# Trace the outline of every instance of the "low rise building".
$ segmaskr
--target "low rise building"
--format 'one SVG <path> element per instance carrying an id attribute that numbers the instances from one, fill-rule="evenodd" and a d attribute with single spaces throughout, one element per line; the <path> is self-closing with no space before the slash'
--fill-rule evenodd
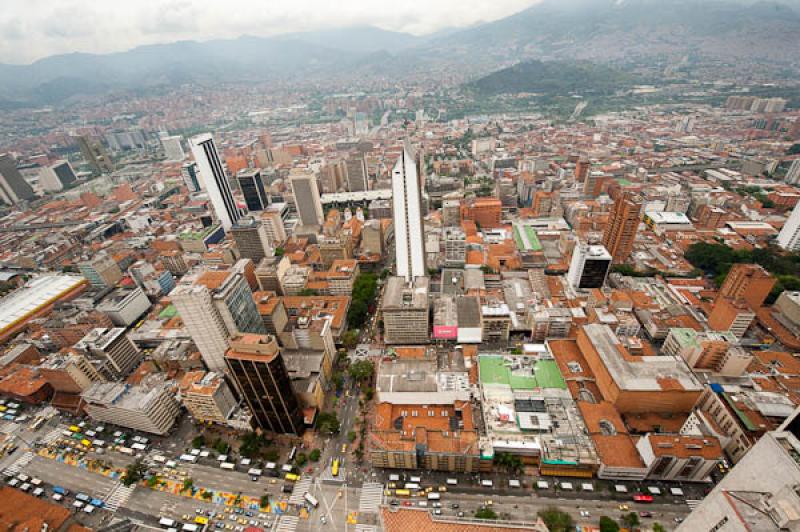
<path id="1" fill-rule="evenodd" d="M 82 394 L 87 414 L 96 422 L 112 424 L 132 429 L 164 436 L 172 427 L 180 411 L 179 405 L 166 383 L 148 385 L 144 384 L 134 385 L 119 383 L 96 383 Z"/>

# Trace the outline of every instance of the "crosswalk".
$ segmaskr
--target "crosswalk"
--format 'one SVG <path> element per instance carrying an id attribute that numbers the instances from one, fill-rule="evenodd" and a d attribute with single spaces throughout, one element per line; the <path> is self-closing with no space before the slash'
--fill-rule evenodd
<path id="1" fill-rule="evenodd" d="M 693 510 L 703 501 L 701 500 L 687 499 L 685 502 L 690 509 Z"/>
<path id="2" fill-rule="evenodd" d="M 361 524 L 356 524 L 355 527 L 355 532 L 378 532 L 378 528 L 373 525 Z"/>
<path id="3" fill-rule="evenodd" d="M 125 506 L 131 495 L 135 489 L 135 485 L 129 486 L 125 486 L 120 482 L 116 482 L 110 489 L 109 491 L 103 499 L 107 509 L 111 511 L 115 511 L 120 507 Z"/>
<path id="4" fill-rule="evenodd" d="M 56 427 L 40 439 L 40 443 L 45 446 L 48 446 L 57 440 L 62 434 L 62 427 Z"/>
<path id="5" fill-rule="evenodd" d="M 20 428 L 20 424 L 10 421 L 4 421 L 0 427 L 0 433 L 9 435 L 13 434 Z"/>
<path id="6" fill-rule="evenodd" d="M 383 484 L 371 482 L 368 482 L 363 484 L 361 491 L 359 503 L 359 512 L 368 512 L 375 513 L 379 510 L 383 497 Z"/>
<path id="7" fill-rule="evenodd" d="M 7 468 L 3 471 L 6 476 L 12 476 L 17 474 L 26 466 L 30 463 L 34 456 L 33 452 L 27 451 Z"/>
<path id="8" fill-rule="evenodd" d="M 281 515 L 278 519 L 276 525 L 275 532 L 294 532 L 298 526 L 299 520 L 299 516 Z"/>
<path id="9" fill-rule="evenodd" d="M 304 495 L 310 490 L 312 482 L 312 477 L 301 477 L 295 484 L 291 495 L 289 499 L 289 503 L 297 505 L 304 503 Z"/>

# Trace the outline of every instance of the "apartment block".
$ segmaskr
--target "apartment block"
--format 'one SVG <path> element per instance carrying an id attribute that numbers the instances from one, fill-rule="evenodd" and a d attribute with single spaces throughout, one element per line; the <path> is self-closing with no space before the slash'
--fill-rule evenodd
<path id="1" fill-rule="evenodd" d="M 384 321 L 385 339 L 386 344 L 412 344 L 427 343 L 429 339 L 429 320 L 428 279 L 424 277 L 415 278 L 413 282 L 407 283 L 403 277 L 390 277 L 387 282 L 381 309 Z"/>

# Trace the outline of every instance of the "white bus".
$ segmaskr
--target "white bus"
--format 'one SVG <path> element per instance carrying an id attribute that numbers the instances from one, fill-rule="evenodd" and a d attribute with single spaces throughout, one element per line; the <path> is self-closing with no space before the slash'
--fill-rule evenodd
<path id="1" fill-rule="evenodd" d="M 488 479 L 483 479 L 485 480 L 481 480 L 481 485 L 485 487 L 492 487 L 493 485 L 493 481 Z"/>
<path id="2" fill-rule="evenodd" d="M 317 508 L 319 503 L 318 502 L 309 492 L 304 493 L 304 498 L 312 507 Z"/>
<path id="3" fill-rule="evenodd" d="M 188 454 L 184 454 L 179 457 L 180 460 L 185 462 L 196 463 L 197 459 L 197 455 Z"/>
<path id="4" fill-rule="evenodd" d="M 436 492 L 429 492 L 427 496 L 428 500 L 430 500 L 437 501 L 441 499 L 441 497 L 440 493 Z"/>
<path id="5" fill-rule="evenodd" d="M 453 478 L 449 478 L 445 481 L 449 485 L 457 485 L 458 483 L 457 479 Z"/>
<path id="6" fill-rule="evenodd" d="M 396 474 L 390 474 L 389 477 L 389 481 L 392 482 L 396 482 L 400 480 L 400 476 Z"/>
<path id="7" fill-rule="evenodd" d="M 411 476 L 410 478 L 410 482 L 419 484 L 420 482 L 421 484 L 421 477 L 415 476 Z"/>
<path id="8" fill-rule="evenodd" d="M 131 446 L 132 449 L 141 451 L 145 451 L 147 448 L 147 446 L 145 444 L 141 443 L 133 443 Z"/>
<path id="9" fill-rule="evenodd" d="M 235 468 L 235 464 L 228 462 L 224 462 L 220 464 L 220 468 L 226 470 L 234 470 Z"/>
<path id="10" fill-rule="evenodd" d="M 198 525 L 193 523 L 187 523 L 183 524 L 182 530 L 186 532 L 197 532 L 199 529 Z"/>
<path id="11" fill-rule="evenodd" d="M 252 468 L 248 470 L 248 474 L 252 477 L 260 477 L 263 473 L 261 469 L 253 468 Z"/>
<path id="12" fill-rule="evenodd" d="M 162 517 L 159 521 L 159 525 L 164 528 L 174 528 L 175 524 L 176 524 L 175 520 L 167 518 L 168 517 Z"/>
<path id="13" fill-rule="evenodd" d="M 406 483 L 403 487 L 407 490 L 419 490 L 420 487 L 419 484 L 415 483 Z"/>
<path id="14" fill-rule="evenodd" d="M 165 456 L 161 455 L 157 455 L 153 457 L 153 461 L 157 463 L 163 464 L 166 463 L 167 459 Z"/>

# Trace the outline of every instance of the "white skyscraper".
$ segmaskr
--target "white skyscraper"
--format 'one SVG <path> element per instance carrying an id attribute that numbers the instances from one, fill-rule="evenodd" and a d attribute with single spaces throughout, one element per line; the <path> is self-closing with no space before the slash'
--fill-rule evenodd
<path id="1" fill-rule="evenodd" d="M 785 224 L 781 230 L 777 238 L 778 245 L 785 250 L 794 251 L 800 250 L 800 203 L 798 203 L 792 211 Z"/>
<path id="2" fill-rule="evenodd" d="M 322 225 L 324 221 L 324 214 L 317 184 L 316 177 L 312 172 L 298 171 L 294 171 L 288 176 L 291 186 L 297 212 L 299 216 L 301 224 L 306 227 L 318 227 Z"/>
<path id="3" fill-rule="evenodd" d="M 185 158 L 185 154 L 181 144 L 182 137 L 178 135 L 176 136 L 161 136 L 160 138 L 166 157 L 166 161 L 183 161 Z"/>
<path id="4" fill-rule="evenodd" d="M 409 281 L 426 275 L 423 222 L 420 185 L 417 172 L 415 159 L 408 146 L 404 145 L 403 150 L 392 171 L 393 213 L 397 275 Z"/>
<path id="5" fill-rule="evenodd" d="M 191 149 L 198 167 L 200 177 L 203 183 L 203 189 L 207 192 L 217 217 L 227 233 L 231 226 L 241 218 L 242 213 L 236 204 L 226 175 L 212 136 L 209 132 L 190 138 Z"/>

